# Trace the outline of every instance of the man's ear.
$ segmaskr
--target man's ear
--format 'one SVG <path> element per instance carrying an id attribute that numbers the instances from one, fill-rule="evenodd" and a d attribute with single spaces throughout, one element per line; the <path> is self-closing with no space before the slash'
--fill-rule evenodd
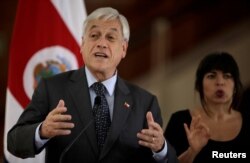
<path id="1" fill-rule="evenodd" d="M 129 42 L 125 41 L 123 43 L 122 50 L 122 54 L 123 52 L 122 57 L 123 58 L 125 58 L 127 53 L 128 43 Z"/>

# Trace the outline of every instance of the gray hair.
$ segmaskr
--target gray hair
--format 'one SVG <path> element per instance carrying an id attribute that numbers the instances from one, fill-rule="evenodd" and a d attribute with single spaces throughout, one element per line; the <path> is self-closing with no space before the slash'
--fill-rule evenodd
<path id="1" fill-rule="evenodd" d="M 114 20 L 116 19 L 120 21 L 122 29 L 123 36 L 125 41 L 129 42 L 130 31 L 128 22 L 126 18 L 117 11 L 117 10 L 110 7 L 102 7 L 104 8 L 99 8 L 95 10 L 89 15 L 87 17 L 84 22 L 83 27 L 83 37 L 86 31 L 86 28 L 88 24 L 91 20 L 99 20 L 97 19 L 106 20 Z"/>

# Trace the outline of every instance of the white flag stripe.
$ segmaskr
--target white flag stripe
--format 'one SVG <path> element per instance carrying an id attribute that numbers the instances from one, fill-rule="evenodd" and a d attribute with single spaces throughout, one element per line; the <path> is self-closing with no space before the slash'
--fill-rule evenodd
<path id="1" fill-rule="evenodd" d="M 85 3 L 83 3 L 83 0 L 60 0 L 51 0 L 52 3 L 68 28 L 77 42 L 80 47 L 81 42 L 82 32 L 83 22 L 86 17 Z"/>
<path id="2" fill-rule="evenodd" d="M 9 162 L 10 163 L 34 163 L 34 159 L 33 158 L 23 159 L 15 157 L 15 156 L 8 152 L 7 147 L 7 133 L 10 129 L 16 122 L 23 111 L 23 109 L 16 99 L 12 94 L 8 88 L 7 87 L 6 99 L 6 103 L 5 118 L 4 143 L 4 150 L 5 156 Z M 39 162 L 44 162 L 45 154 L 44 150 L 43 152 L 42 152 L 38 155 L 36 155 L 36 160 Z"/>
<path id="3" fill-rule="evenodd" d="M 82 33 L 82 28 L 83 22 L 86 17 L 86 14 L 84 0 L 54 0 L 46 1 L 41 0 L 39 3 L 45 3 L 47 8 L 51 9 L 51 6 L 48 7 L 48 4 L 52 4 L 54 6 L 52 9 L 56 10 L 58 14 L 62 20 L 72 36 L 70 39 L 73 38 L 79 46 L 79 52 L 80 50 L 81 41 Z M 10 91 L 17 90 L 12 88 L 14 86 L 12 81 L 8 86 L 6 93 L 5 123 L 4 136 L 4 156 L 9 163 L 45 163 L 45 149 L 40 154 L 35 156 L 35 158 L 30 158 L 24 159 L 18 158 L 10 153 L 7 149 L 7 133 L 16 122 L 22 113 L 24 109 L 22 105 L 24 101 L 19 93 Z M 57 57 L 64 53 L 63 57 L 56 58 L 59 63 L 65 65 L 71 69 L 75 69 L 79 66 L 77 62 L 73 59 L 65 56 L 65 52 L 69 47 L 65 46 L 66 50 L 64 48 L 65 43 L 67 44 L 68 40 L 62 38 L 70 38 L 68 37 L 63 37 L 59 39 L 51 39 L 52 43 L 43 48 L 45 49 L 53 47 L 54 50 L 58 47 L 65 50 L 63 52 L 58 50 L 57 49 L 58 54 L 56 53 Z M 25 11 L 22 9 L 29 9 L 28 6 L 33 5 L 38 8 L 39 13 L 36 13 L 42 21 L 44 20 L 41 13 L 40 6 L 36 5 L 37 3 L 33 1 L 22 0 L 19 2 L 22 6 L 20 11 Z M 27 18 L 26 12 L 17 12 L 22 16 L 18 17 L 19 23 L 15 28 L 22 26 L 18 29 L 28 29 L 22 27 L 27 27 L 29 23 L 23 24 L 20 20 L 24 14 Z M 29 85 L 33 88 L 34 81 L 23 80 L 24 85 L 20 85 L 18 87 L 23 87 L 26 94 L 27 92 L 25 88 L 25 85 Z M 15 40 L 11 48 L 17 47 L 22 50 L 17 42 L 20 42 L 20 39 L 14 35 L 12 39 Z M 31 59 L 38 53 L 26 53 L 28 57 L 27 63 L 34 62 Z M 33 68 L 30 70 L 28 68 L 29 75 L 34 71 L 36 65 L 38 65 L 38 61 L 36 64 L 31 63 L 33 66 L 27 66 L 28 64 L 24 64 L 29 68 Z M 26 78 L 25 73 L 26 68 L 22 68 L 18 78 L 21 74 L 22 78 Z M 76 57 L 76 51 L 73 50 L 75 47 L 70 50 L 70 55 Z M 39 44 L 39 39 L 35 39 L 35 43 L 29 46 L 32 49 L 34 45 Z M 10 53 L 13 59 L 17 60 L 14 56 L 19 54 L 15 52 Z M 16 64 L 13 64 L 8 66 L 12 68 L 12 69 L 16 69 Z M 17 76 L 13 70 L 8 76 Z M 58 28 L 65 30 L 64 26 L 62 27 L 58 24 L 53 24 L 59 27 Z M 39 25 L 34 27 L 37 29 L 41 29 Z M 48 56 L 48 60 L 51 59 L 51 55 L 46 55 Z M 54 11 L 52 16 L 57 16 Z M 56 20 L 59 17 L 52 17 Z M 24 51 L 28 51 L 24 46 Z M 39 58 L 41 54 L 35 56 Z M 31 95 L 27 97 L 31 99 L 32 92 Z M 31 30 L 31 32 L 37 31 L 35 30 Z M 37 33 L 33 33 L 34 37 Z M 77 45 L 73 41 L 74 46 Z M 19 84 L 22 82 L 17 82 L 15 83 Z M 31 17 L 32 22 L 34 17 Z M 68 36 L 68 31 L 65 35 Z M 41 59 L 38 59 L 40 64 Z M 43 28 L 46 30 L 50 28 Z M 40 42 L 43 43 L 44 39 Z M 35 23 L 30 25 L 36 25 Z M 18 37 L 21 32 L 18 33 Z M 52 28 L 53 29 L 58 29 L 57 28 Z M 41 23 L 41 21 L 37 24 Z M 40 52 L 38 48 L 38 52 Z M 31 88 L 31 92 L 33 91 Z M 46 13 L 46 7 L 45 10 Z"/>

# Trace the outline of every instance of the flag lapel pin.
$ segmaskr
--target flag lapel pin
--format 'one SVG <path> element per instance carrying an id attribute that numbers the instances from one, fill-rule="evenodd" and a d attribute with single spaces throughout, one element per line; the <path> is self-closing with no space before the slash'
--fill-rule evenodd
<path id="1" fill-rule="evenodd" d="M 124 106 L 127 110 L 130 106 L 126 101 L 124 104 Z"/>

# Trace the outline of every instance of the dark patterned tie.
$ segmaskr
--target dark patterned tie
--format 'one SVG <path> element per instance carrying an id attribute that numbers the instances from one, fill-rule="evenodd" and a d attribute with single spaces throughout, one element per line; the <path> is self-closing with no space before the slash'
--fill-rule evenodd
<path id="1" fill-rule="evenodd" d="M 98 146 L 100 151 L 101 151 L 104 145 L 111 122 L 109 111 L 109 107 L 104 93 L 105 93 L 105 87 L 102 83 L 98 82 L 97 82 L 92 85 L 92 87 L 96 94 L 96 95 L 100 97 L 100 101 L 99 104 L 95 104 L 93 108 L 93 112 L 95 120 L 95 127 L 97 136 Z"/>

